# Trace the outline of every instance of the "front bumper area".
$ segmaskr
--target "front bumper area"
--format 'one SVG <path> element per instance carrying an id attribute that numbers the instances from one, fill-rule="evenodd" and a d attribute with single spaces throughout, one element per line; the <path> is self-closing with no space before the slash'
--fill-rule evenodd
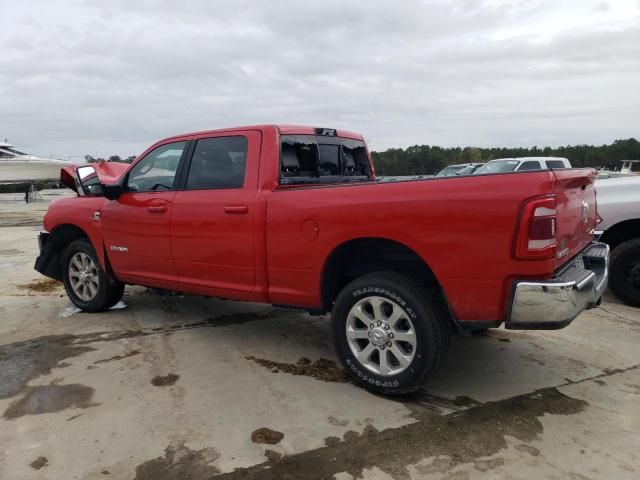
<path id="1" fill-rule="evenodd" d="M 59 263 L 59 258 L 55 251 L 51 235 L 45 232 L 39 234 L 38 239 L 39 249 L 40 253 L 35 262 L 34 269 L 40 273 L 56 280 L 62 281 L 62 275 Z"/>
<path id="2" fill-rule="evenodd" d="M 530 281 L 520 281 L 515 284 L 510 313 L 505 325 L 508 329 L 557 329 L 565 327 L 583 311 L 597 306 L 607 285 L 609 248 L 607 244 L 594 242 L 568 264 L 561 269 L 553 280 L 544 282 Z"/>

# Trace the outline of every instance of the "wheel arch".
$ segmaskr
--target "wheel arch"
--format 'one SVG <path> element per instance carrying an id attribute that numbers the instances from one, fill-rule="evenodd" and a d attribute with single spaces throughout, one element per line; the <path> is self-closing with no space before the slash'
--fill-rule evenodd
<path id="1" fill-rule="evenodd" d="M 36 264 L 41 263 L 41 268 L 37 268 L 41 273 L 57 280 L 62 281 L 62 273 L 61 256 L 66 247 L 72 242 L 77 240 L 86 239 L 92 245 L 95 250 L 102 267 L 106 272 L 111 273 L 111 268 L 102 243 L 96 245 L 90 234 L 84 229 L 74 224 L 65 223 L 58 225 L 50 231 L 46 242 L 40 255 L 43 259 Z"/>
<path id="2" fill-rule="evenodd" d="M 360 237 L 347 240 L 335 247 L 326 259 L 322 270 L 321 285 L 321 292 L 322 304 L 325 311 L 330 311 L 334 302 L 342 288 L 351 281 L 365 274 L 380 271 L 394 271 L 403 273 L 419 281 L 427 286 L 436 287 L 441 290 L 441 285 L 432 269 L 424 259 L 412 248 L 404 243 L 386 237 Z"/>
<path id="3" fill-rule="evenodd" d="M 628 220 L 625 220 L 615 224 L 607 229 L 600 238 L 600 241 L 608 244 L 612 250 L 622 243 L 635 238 L 640 238 L 640 219 L 632 219 Z"/>

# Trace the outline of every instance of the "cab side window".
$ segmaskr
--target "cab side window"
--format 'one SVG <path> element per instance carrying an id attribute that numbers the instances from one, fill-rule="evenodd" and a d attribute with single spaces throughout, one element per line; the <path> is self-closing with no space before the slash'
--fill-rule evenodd
<path id="1" fill-rule="evenodd" d="M 518 171 L 536 170 L 540 170 L 541 166 L 539 161 L 524 161 L 518 169 Z"/>
<path id="2" fill-rule="evenodd" d="M 143 192 L 169 190 L 173 190 L 175 178 L 179 163 L 186 146 L 187 142 L 183 141 L 163 145 L 156 148 L 148 154 L 132 168 L 128 176 L 127 183 L 127 190 L 132 191 Z"/>
<path id="3" fill-rule="evenodd" d="M 242 188 L 244 184 L 246 167 L 247 151 L 247 139 L 243 136 L 231 136 L 229 137 L 216 137 L 197 140 L 188 173 L 186 186 L 187 190 Z"/>

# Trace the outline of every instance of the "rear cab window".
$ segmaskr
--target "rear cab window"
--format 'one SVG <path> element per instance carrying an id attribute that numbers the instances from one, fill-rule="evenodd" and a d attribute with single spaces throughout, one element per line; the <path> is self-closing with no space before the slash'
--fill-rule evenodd
<path id="1" fill-rule="evenodd" d="M 517 170 L 520 171 L 536 170 L 540 170 L 542 168 L 540 162 L 536 160 L 537 161 L 525 161 L 521 164 Z"/>
<path id="2" fill-rule="evenodd" d="M 368 156 L 364 142 L 357 140 L 335 136 L 317 135 L 282 135 L 281 140 L 280 167 L 280 185 L 331 183 L 366 181 L 371 180 L 371 174 Z"/>
<path id="3" fill-rule="evenodd" d="M 547 168 L 552 169 L 564 169 L 568 167 L 565 164 L 562 160 L 547 160 L 546 162 L 545 160 L 546 166 Z"/>

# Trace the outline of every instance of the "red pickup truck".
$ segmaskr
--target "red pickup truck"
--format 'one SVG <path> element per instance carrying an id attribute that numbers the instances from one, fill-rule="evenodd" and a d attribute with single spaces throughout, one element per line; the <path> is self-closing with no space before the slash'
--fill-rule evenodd
<path id="1" fill-rule="evenodd" d="M 160 140 L 129 165 L 106 163 L 64 168 L 60 179 L 79 195 L 53 202 L 46 213 L 36 270 L 63 282 L 73 304 L 90 313 L 108 309 L 121 298 L 125 283 L 298 308 L 320 314 L 331 312 L 334 337 L 339 358 L 356 383 L 378 392 L 399 393 L 419 388 L 445 357 L 450 331 L 467 331 L 500 326 L 517 329 L 551 329 L 566 326 L 583 310 L 597 305 L 607 282 L 608 247 L 591 240 L 596 221 L 595 171 L 570 169 L 422 179 L 416 181 L 378 182 L 363 136 L 348 131 L 287 125 L 265 125 L 193 133 Z"/>

